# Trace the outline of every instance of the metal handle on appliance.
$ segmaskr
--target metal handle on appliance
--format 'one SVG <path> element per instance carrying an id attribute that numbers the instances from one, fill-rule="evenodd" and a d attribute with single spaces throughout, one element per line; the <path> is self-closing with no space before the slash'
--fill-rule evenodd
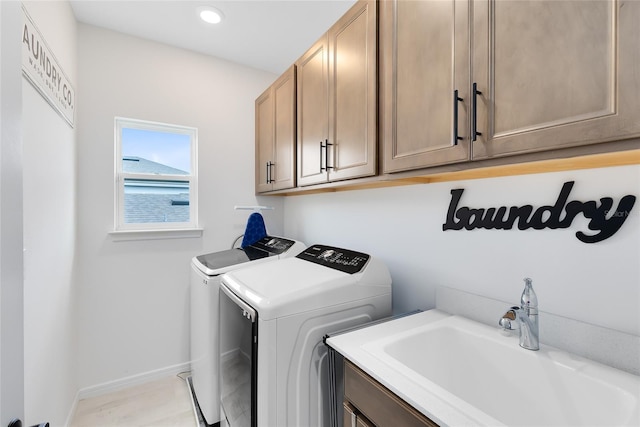
<path id="1" fill-rule="evenodd" d="M 453 103 L 453 145 L 457 145 L 458 141 L 464 139 L 458 135 L 458 105 L 459 101 L 463 101 L 463 98 L 458 97 L 458 89 L 454 90 Z"/>
<path id="2" fill-rule="evenodd" d="M 478 135 L 482 136 L 482 133 L 477 131 L 477 96 L 482 94 L 482 92 L 477 90 L 477 83 L 474 81 L 472 89 L 473 94 L 472 103 L 473 114 L 472 121 L 472 141 L 476 141 Z"/>
<path id="3" fill-rule="evenodd" d="M 220 290 L 224 292 L 231 300 L 243 310 L 243 315 L 253 323 L 257 320 L 257 314 L 255 310 L 241 299 L 237 296 L 223 284 L 220 285 Z"/>
<path id="4" fill-rule="evenodd" d="M 320 162 L 320 172 L 322 172 L 326 170 L 323 166 L 322 157 L 323 159 L 323 148 L 325 148 L 323 144 L 323 141 L 320 141 L 320 154 L 319 158 Z"/>

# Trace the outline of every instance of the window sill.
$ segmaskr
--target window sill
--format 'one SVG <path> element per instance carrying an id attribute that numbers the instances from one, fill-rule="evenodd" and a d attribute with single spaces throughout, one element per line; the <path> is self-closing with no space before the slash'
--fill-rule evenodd
<path id="1" fill-rule="evenodd" d="M 192 228 L 190 229 L 171 229 L 157 230 L 159 229 L 151 230 L 126 230 L 114 231 L 108 232 L 113 242 L 127 241 L 148 240 L 170 239 L 185 238 L 201 238 L 204 230 L 203 228 Z"/>

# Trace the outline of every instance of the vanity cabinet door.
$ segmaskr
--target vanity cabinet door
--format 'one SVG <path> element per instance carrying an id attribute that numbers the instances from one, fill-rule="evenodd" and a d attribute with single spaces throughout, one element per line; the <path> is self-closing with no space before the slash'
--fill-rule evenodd
<path id="1" fill-rule="evenodd" d="M 343 427 L 375 427 L 375 425 L 370 421 L 356 409 L 353 405 L 348 402 L 344 402 L 344 410 Z"/>
<path id="2" fill-rule="evenodd" d="M 434 422 L 422 414 L 350 362 L 345 358 L 344 371 L 344 396 L 346 403 L 351 405 L 351 408 L 355 408 L 356 418 L 363 417 L 371 424 L 382 427 L 387 426 L 420 427 L 439 427 Z M 348 408 L 345 404 L 345 426 L 351 426 L 352 415 L 347 419 Z"/>
<path id="3" fill-rule="evenodd" d="M 375 424 L 371 423 L 367 418 L 362 416 L 358 416 L 356 419 L 356 423 L 355 427 L 375 427 Z"/>
<path id="4" fill-rule="evenodd" d="M 295 146 L 296 140 L 295 127 L 296 123 L 295 92 L 295 66 L 291 66 L 288 70 L 271 85 L 255 102 L 256 162 L 256 192 L 261 193 L 270 191 L 295 187 Z"/>
<path id="5" fill-rule="evenodd" d="M 383 149 L 383 169 L 385 173 L 469 160 L 469 122 L 468 117 L 469 93 L 469 22 L 470 4 L 469 0 L 417 1 L 392 0 L 380 2 L 380 32 L 379 36 L 381 65 L 380 82 L 380 120 Z"/>
<path id="6" fill-rule="evenodd" d="M 638 46 L 640 38 L 640 1 L 575 0 L 571 1 L 539 0 L 505 1 L 479 0 L 474 2 L 473 79 L 481 93 L 477 95 L 477 130 L 481 133 L 473 144 L 473 159 L 480 159 L 630 138 L 640 135 L 640 53 Z"/>

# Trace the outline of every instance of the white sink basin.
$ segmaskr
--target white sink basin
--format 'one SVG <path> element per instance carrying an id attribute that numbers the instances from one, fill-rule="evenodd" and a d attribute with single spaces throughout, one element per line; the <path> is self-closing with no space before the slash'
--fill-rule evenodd
<path id="1" fill-rule="evenodd" d="M 457 316 L 452 316 L 433 310 L 351 333 L 369 334 L 369 341 L 362 337 L 348 337 L 343 345 L 350 341 L 359 346 L 352 357 L 363 356 L 363 369 L 436 421 L 442 424 L 533 426 L 640 426 L 640 377 L 635 376 L 544 345 L 537 352 L 519 348 L 517 336 L 506 336 L 498 329 Z"/>

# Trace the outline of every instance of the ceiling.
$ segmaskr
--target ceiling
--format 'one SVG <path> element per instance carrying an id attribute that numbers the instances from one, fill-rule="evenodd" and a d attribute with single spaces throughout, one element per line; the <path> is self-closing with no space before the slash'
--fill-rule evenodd
<path id="1" fill-rule="evenodd" d="M 107 0 L 75 0 L 70 3 L 78 21 L 139 37 L 213 56 L 280 75 L 315 42 L 356 0 L 228 0 L 224 1 L 210 0 L 197 1 L 185 0 L 143 0 L 129 1 Z M 202 6 L 212 6 L 223 12 L 225 18 L 219 25 L 206 24 L 199 19 L 197 9 Z"/>

